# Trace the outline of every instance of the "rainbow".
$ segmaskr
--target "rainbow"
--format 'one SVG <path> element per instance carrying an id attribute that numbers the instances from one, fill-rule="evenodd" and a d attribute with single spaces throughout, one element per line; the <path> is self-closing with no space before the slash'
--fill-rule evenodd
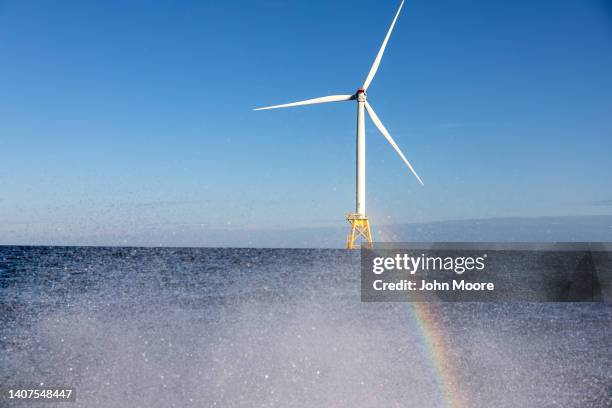
<path id="1" fill-rule="evenodd" d="M 464 408 L 469 407 L 468 391 L 466 386 L 461 383 L 456 364 L 453 358 L 447 351 L 451 349 L 452 344 L 445 334 L 444 328 L 439 321 L 440 310 L 435 302 L 409 302 L 408 306 L 411 314 L 418 327 L 436 374 L 436 381 L 446 406 L 450 408 Z M 377 232 L 382 242 L 393 242 L 395 237 L 391 229 L 382 226 Z"/>
<path id="2" fill-rule="evenodd" d="M 455 362 L 452 357 L 447 351 L 453 346 L 446 335 L 442 326 L 437 318 L 440 314 L 435 303 L 431 302 L 413 302 L 408 304 L 411 312 L 419 328 L 425 344 L 430 356 L 436 375 L 436 381 L 447 407 L 452 408 L 461 408 L 468 407 L 467 400 L 468 402 L 466 387 L 462 386 Z"/>

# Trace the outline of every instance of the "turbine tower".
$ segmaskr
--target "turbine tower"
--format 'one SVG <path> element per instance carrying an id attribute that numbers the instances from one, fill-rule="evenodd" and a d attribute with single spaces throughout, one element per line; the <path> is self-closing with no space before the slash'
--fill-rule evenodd
<path id="1" fill-rule="evenodd" d="M 349 213 L 346 218 L 351 226 L 351 230 L 347 240 L 347 248 L 351 249 L 359 247 L 356 243 L 361 237 L 364 245 L 371 246 L 372 240 L 369 220 L 366 214 L 365 199 L 365 153 L 366 149 L 365 138 L 365 110 L 374 124 L 417 179 L 422 186 L 423 182 L 397 145 L 367 100 L 367 91 L 377 71 L 389 39 L 404 3 L 402 0 L 388 31 L 369 72 L 362 86 L 353 95 L 332 95 L 296 102 L 253 109 L 256 111 L 332 102 L 356 100 L 357 104 L 357 126 L 356 149 L 356 208 L 354 213 Z"/>

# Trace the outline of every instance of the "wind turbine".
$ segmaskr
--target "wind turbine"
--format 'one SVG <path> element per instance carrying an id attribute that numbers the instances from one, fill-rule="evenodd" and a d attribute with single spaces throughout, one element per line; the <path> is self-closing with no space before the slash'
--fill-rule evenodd
<path id="1" fill-rule="evenodd" d="M 258 108 L 254 109 L 255 111 L 290 107 L 315 104 L 356 100 L 357 104 L 356 177 L 356 212 L 347 214 L 347 220 L 351 226 L 351 232 L 347 239 L 347 248 L 352 249 L 357 247 L 355 241 L 362 237 L 366 245 L 371 246 L 372 241 L 369 221 L 365 211 L 365 111 L 366 110 L 374 124 L 410 170 L 422 186 L 423 182 L 397 145 L 367 100 L 366 92 L 376 74 L 389 39 L 405 1 L 402 0 L 393 20 L 363 85 L 353 95 L 334 95 L 315 98 L 302 101 Z"/>

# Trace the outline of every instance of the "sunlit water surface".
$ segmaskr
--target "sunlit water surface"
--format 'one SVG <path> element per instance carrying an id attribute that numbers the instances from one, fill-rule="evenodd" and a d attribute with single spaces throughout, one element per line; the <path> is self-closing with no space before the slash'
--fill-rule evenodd
<path id="1" fill-rule="evenodd" d="M 611 307 L 607 304 L 512 303 L 446 304 L 423 305 L 442 331 L 436 335 L 444 341 L 431 344 L 432 330 L 409 303 L 360 303 L 358 254 L 341 250 L 112 248 L 0 247 L 0 386 L 41 385 L 71 386 L 77 389 L 77 407 L 435 407 L 458 406 L 460 402 L 451 390 L 460 390 L 466 407 L 595 407 L 612 405 Z"/>

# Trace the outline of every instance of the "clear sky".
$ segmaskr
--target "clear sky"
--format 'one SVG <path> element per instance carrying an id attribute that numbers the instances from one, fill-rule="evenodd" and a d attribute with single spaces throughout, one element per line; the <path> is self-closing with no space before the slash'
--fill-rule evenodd
<path id="1" fill-rule="evenodd" d="M 253 113 L 255 107 L 338 93 L 352 93 L 362 84 L 398 5 L 399 1 L 261 1 L 60 1 L 0 1 L 0 243 L 22 243 L 42 237 L 87 237 L 112 233 L 166 234 L 185 228 L 221 229 L 343 226 L 345 214 L 354 209 L 355 103 L 341 103 Z M 421 187 L 368 120 L 367 125 L 367 210 L 375 224 L 510 216 L 612 214 L 612 5 L 604 0 L 503 1 L 407 0 L 367 98 L 426 184 Z"/>

